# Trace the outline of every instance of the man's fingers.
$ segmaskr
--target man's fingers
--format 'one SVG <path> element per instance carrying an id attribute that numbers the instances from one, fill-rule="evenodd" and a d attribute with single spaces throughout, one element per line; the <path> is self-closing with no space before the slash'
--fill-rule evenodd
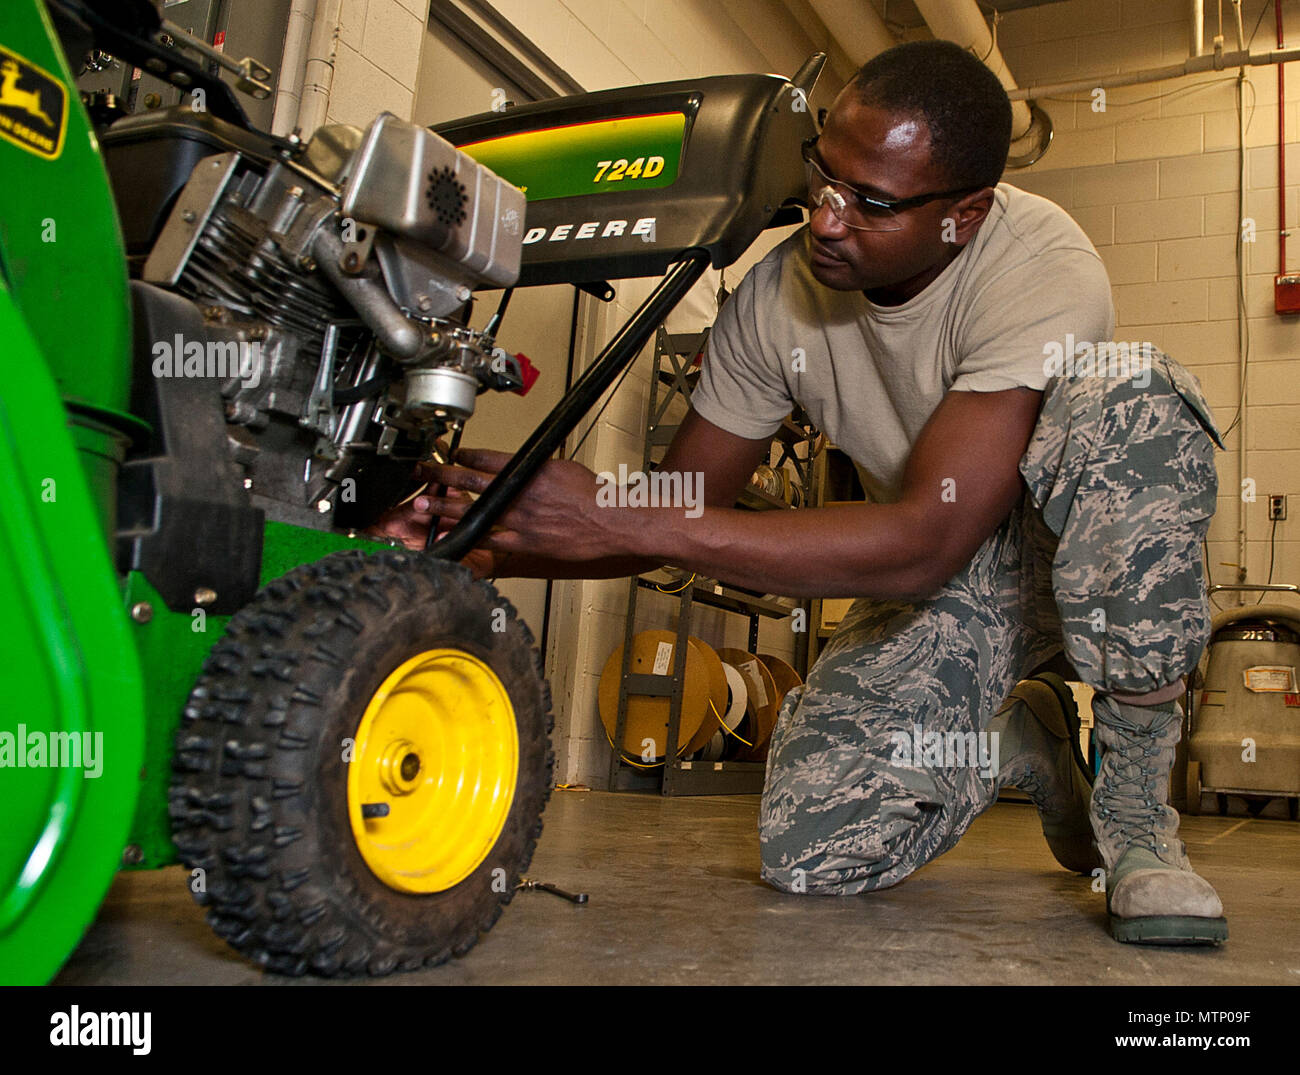
<path id="1" fill-rule="evenodd" d="M 421 496 L 413 503 L 417 510 L 424 513 L 423 517 L 426 524 L 432 516 L 460 519 L 474 503 L 466 499 L 447 497 L 443 498 L 435 497 Z"/>
<path id="2" fill-rule="evenodd" d="M 449 489 L 458 489 L 475 493 L 482 493 L 494 478 L 494 474 L 482 472 L 458 465 L 441 465 L 435 464 L 430 467 L 430 484 L 445 486 Z"/>
<path id="3" fill-rule="evenodd" d="M 456 462 L 471 468 L 488 472 L 493 476 L 502 469 L 511 458 L 513 454 L 489 449 L 460 449 L 456 456 Z"/>

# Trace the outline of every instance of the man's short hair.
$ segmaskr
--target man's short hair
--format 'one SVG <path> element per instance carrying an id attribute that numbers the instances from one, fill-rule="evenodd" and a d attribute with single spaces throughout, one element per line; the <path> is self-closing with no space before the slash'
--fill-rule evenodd
<path id="1" fill-rule="evenodd" d="M 1012 112 L 1008 95 L 993 72 L 973 54 L 951 41 L 934 40 L 903 43 L 875 56 L 858 71 L 851 84 L 860 101 L 895 114 L 922 116 L 929 127 L 933 163 L 944 172 L 952 188 L 996 185 L 1004 171 L 1010 143 Z"/>

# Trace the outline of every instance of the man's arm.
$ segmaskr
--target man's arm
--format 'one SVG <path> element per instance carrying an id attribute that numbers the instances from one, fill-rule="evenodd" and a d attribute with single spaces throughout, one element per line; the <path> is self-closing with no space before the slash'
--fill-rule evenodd
<path id="1" fill-rule="evenodd" d="M 556 577 L 596 577 L 595 569 L 621 574 L 666 562 L 743 586 L 794 596 L 913 597 L 930 595 L 968 564 L 977 549 L 1003 522 L 1024 491 L 1018 465 L 1037 421 L 1041 392 L 1020 388 L 988 393 L 949 391 L 928 421 L 908 458 L 900 502 L 790 511 L 749 512 L 728 507 L 758 456 L 741 451 L 736 438 L 697 418 L 682 429 L 683 448 L 665 463 L 675 467 L 698 465 L 705 475 L 707 507 L 693 519 L 679 507 L 633 508 L 600 505 L 596 477 L 574 462 L 549 462 L 507 512 L 482 547 L 526 556 Z M 462 453 L 470 467 L 435 468 L 441 480 L 455 488 L 481 493 L 506 457 L 503 452 Z M 443 498 L 432 503 L 434 512 L 459 518 L 466 502 Z M 767 442 L 749 441 L 756 454 Z"/>
<path id="2" fill-rule="evenodd" d="M 765 461 L 770 439 L 746 439 L 724 430 L 702 418 L 692 409 L 687 412 L 658 468 L 660 472 L 692 473 L 700 475 L 703 502 L 707 507 L 730 508 L 760 462 Z M 667 561 L 653 555 L 615 555 L 580 561 L 541 556 L 522 548 L 497 557 L 496 577 L 566 578 L 607 578 L 628 576 L 654 570 Z M 464 451 L 458 460 L 464 467 L 489 466 L 478 486 L 461 486 L 480 493 L 509 455 L 502 453 Z M 521 499 L 544 496 L 552 490 L 545 467 Z"/>
<path id="3" fill-rule="evenodd" d="M 491 549 L 568 562 L 568 573 L 591 577 L 596 563 L 613 572 L 668 563 L 744 586 L 795 596 L 917 597 L 931 594 L 967 565 L 978 548 L 1005 519 L 1024 491 L 1018 465 L 1037 421 L 1041 392 L 1023 388 L 987 393 L 950 391 L 921 432 L 907 463 L 900 502 L 790 511 L 749 512 L 728 507 L 755 459 L 728 435 L 697 418 L 683 428 L 682 447 L 665 462 L 671 466 L 699 465 L 706 475 L 708 507 L 692 519 L 679 507 L 636 508 L 599 505 L 595 476 L 573 463 L 551 463 L 503 517 L 503 527 L 483 543 Z M 449 484 L 476 492 L 485 487 L 492 474 L 451 468 L 445 472 Z M 496 464 L 502 453 L 474 453 L 468 461 Z M 462 514 L 465 503 L 443 500 L 434 509 Z M 756 453 L 765 442 L 752 441 Z"/>
<path id="4" fill-rule="evenodd" d="M 1004 521 L 1024 490 L 1018 467 L 1037 420 L 1042 393 L 1025 388 L 989 393 L 949 391 L 922 431 L 908 459 L 900 502 L 781 512 L 749 512 L 709 507 L 698 519 L 684 519 L 679 511 L 649 508 L 629 532 L 630 548 L 736 584 L 794 596 L 913 597 L 931 594 L 967 565 L 980 546 Z"/>

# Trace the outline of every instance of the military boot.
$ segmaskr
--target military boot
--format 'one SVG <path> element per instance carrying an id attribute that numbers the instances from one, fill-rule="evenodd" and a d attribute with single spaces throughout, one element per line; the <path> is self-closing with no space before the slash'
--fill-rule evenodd
<path id="1" fill-rule="evenodd" d="M 1091 819 L 1106 869 L 1107 904 L 1111 936 L 1122 942 L 1173 945 L 1217 944 L 1227 939 L 1227 926 L 1220 900 L 1212 886 L 1193 871 L 1178 834 L 1178 813 L 1168 805 L 1169 777 L 1181 731 L 1181 711 L 1176 701 L 1149 707 L 1125 704 L 1101 693 L 1094 698 L 1095 731 L 1103 751 L 1099 774 L 1093 791 Z"/>
<path id="2" fill-rule="evenodd" d="M 1058 863 L 1073 872 L 1088 873 L 1102 866 L 1089 817 L 1089 803 L 1092 790 L 1091 773 L 1080 751 L 1078 710 L 1068 685 L 1056 674 L 1044 673 L 1019 682 L 992 721 L 989 731 L 998 733 L 1000 761 L 998 786 L 1013 785 L 1028 794 L 1038 809 L 1043 832 Z"/>

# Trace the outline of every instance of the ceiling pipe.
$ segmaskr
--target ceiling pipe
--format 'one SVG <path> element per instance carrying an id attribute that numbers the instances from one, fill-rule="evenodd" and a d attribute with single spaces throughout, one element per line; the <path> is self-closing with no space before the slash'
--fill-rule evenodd
<path id="1" fill-rule="evenodd" d="M 1204 0 L 1189 0 L 1189 56 L 1200 56 L 1204 50 Z"/>
<path id="2" fill-rule="evenodd" d="M 875 56 L 899 43 L 879 15 L 867 0 L 809 0 L 811 6 L 853 64 L 859 67 Z"/>
<path id="3" fill-rule="evenodd" d="M 1008 93 L 1017 89 L 1017 84 L 993 38 L 985 19 L 974 0 L 913 0 L 935 37 L 953 42 L 973 52 L 997 77 Z M 1012 142 L 1024 138 L 1030 131 L 1033 119 L 1029 105 L 1023 101 L 1013 101 Z"/>
<path id="4" fill-rule="evenodd" d="M 1068 82 L 1033 85 L 1008 93 L 1013 101 L 1046 96 L 1053 97 L 1069 93 L 1090 92 L 1095 89 L 1151 83 L 1216 70 L 1247 66 L 1263 66 L 1300 60 L 1300 46 L 1257 53 L 1242 51 L 1208 53 L 1199 57 L 1192 57 L 1181 63 L 1120 74 L 1099 75 L 1092 78 Z"/>

